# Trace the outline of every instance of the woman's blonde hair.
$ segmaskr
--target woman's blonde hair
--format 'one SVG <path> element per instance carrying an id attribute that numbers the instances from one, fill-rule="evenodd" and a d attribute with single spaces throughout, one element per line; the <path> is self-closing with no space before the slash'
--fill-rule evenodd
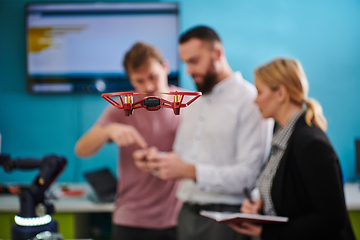
<path id="1" fill-rule="evenodd" d="M 301 64 L 298 60 L 288 59 L 282 58 L 278 58 L 265 65 L 262 66 L 254 70 L 255 78 L 269 86 L 272 90 L 276 90 L 281 85 L 285 86 L 289 94 L 290 101 L 298 105 L 302 105 L 305 103 L 307 108 L 305 118 L 306 122 L 310 127 L 312 123 L 319 127 L 321 130 L 326 131 L 327 127 L 327 122 L 323 114 L 322 106 L 314 99 L 309 99 L 308 96 L 309 85 Z"/>

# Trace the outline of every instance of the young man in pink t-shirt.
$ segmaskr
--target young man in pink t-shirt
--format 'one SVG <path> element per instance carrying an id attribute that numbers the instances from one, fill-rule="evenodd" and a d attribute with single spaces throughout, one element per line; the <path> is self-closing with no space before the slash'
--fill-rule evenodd
<path id="1" fill-rule="evenodd" d="M 105 144 L 113 141 L 120 149 L 118 169 L 121 178 L 118 183 L 117 196 L 115 203 L 115 209 L 113 213 L 113 240 L 139 240 L 144 239 L 149 240 L 154 239 L 172 240 L 176 239 L 177 216 L 181 207 L 181 203 L 175 196 L 178 181 L 164 181 L 152 175 L 141 161 L 135 162 L 132 156 L 134 150 L 145 149 L 149 146 L 156 146 L 161 151 L 171 151 L 180 116 L 175 115 L 171 109 L 162 109 L 158 111 L 148 111 L 142 108 L 135 110 L 133 115 L 126 117 L 123 111 L 109 105 L 104 111 L 92 128 L 79 139 L 75 147 L 76 154 L 80 157 L 85 157 L 93 155 Z M 160 95 L 158 93 L 182 90 L 176 87 L 168 85 L 167 77 L 169 72 L 168 64 L 162 57 L 160 52 L 153 46 L 140 42 L 134 45 L 127 53 L 123 63 L 130 81 L 136 92 L 143 93 L 149 96 Z M 138 100 L 134 96 L 134 101 Z"/>

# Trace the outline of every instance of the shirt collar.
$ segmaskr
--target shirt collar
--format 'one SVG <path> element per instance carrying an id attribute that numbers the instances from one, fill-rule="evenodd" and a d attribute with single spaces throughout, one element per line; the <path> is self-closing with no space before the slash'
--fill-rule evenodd
<path id="1" fill-rule="evenodd" d="M 295 124 L 301 115 L 303 114 L 304 110 L 303 108 L 299 108 L 301 109 L 297 110 L 288 122 L 284 127 L 285 128 L 281 128 L 279 124 L 277 128 L 276 128 L 274 136 L 271 144 L 272 146 L 276 146 L 281 149 L 284 150 L 286 149 L 288 141 L 293 131 Z"/>
<path id="2" fill-rule="evenodd" d="M 238 70 L 231 75 L 217 83 L 213 88 L 210 94 L 208 95 L 216 95 L 221 93 L 227 90 L 228 86 L 233 86 L 231 83 L 237 79 L 243 79 L 242 75 Z"/>

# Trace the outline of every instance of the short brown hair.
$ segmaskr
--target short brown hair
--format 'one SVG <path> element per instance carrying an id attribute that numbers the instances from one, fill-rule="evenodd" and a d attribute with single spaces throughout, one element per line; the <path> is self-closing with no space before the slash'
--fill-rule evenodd
<path id="1" fill-rule="evenodd" d="M 220 37 L 218 35 L 214 30 L 206 26 L 199 26 L 195 27 L 182 34 L 179 39 L 179 43 L 182 44 L 190 40 L 191 39 L 196 38 L 206 42 L 214 43 L 215 42 L 219 42 L 221 43 Z"/>
<path id="2" fill-rule="evenodd" d="M 126 54 L 123 63 L 123 65 L 128 75 L 130 70 L 134 71 L 135 70 L 141 66 L 146 63 L 151 59 L 155 59 L 157 61 L 162 64 L 163 62 L 163 57 L 161 53 L 158 49 L 153 46 L 150 45 L 143 42 L 137 42 Z"/>

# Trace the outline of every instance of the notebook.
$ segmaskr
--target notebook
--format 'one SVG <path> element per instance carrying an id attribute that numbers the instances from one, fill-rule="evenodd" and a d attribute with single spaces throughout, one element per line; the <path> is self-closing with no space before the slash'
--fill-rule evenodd
<path id="1" fill-rule="evenodd" d="M 232 223 L 236 225 L 241 225 L 242 222 L 248 222 L 260 224 L 281 223 L 288 222 L 288 217 L 271 216 L 254 214 L 236 213 L 223 212 L 205 211 L 200 211 L 200 215 L 210 218 L 218 222 L 225 223 Z"/>
<path id="2" fill-rule="evenodd" d="M 95 202 L 104 203 L 109 203 L 114 201 L 115 199 L 117 187 L 117 181 L 116 179 L 108 168 L 104 168 L 93 171 L 83 173 L 85 179 L 89 184 L 93 190 L 94 194 L 87 195 L 89 199 Z"/>

